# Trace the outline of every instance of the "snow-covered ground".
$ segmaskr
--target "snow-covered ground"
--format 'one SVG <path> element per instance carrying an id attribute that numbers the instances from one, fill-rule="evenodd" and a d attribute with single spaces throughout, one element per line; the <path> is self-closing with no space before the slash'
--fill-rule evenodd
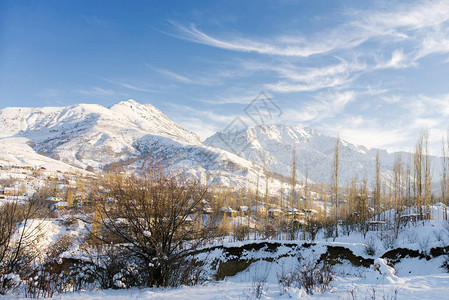
<path id="1" fill-rule="evenodd" d="M 316 241 L 263 241 L 223 242 L 219 248 L 198 254 L 198 258 L 208 263 L 205 268 L 212 274 L 215 270 L 211 267 L 214 261 L 223 262 L 234 259 L 242 259 L 252 261 L 250 265 L 242 271 L 218 281 L 212 279 L 198 286 L 161 289 L 156 288 L 90 291 L 73 292 L 55 295 L 54 299 L 228 299 L 255 299 L 257 286 L 262 289 L 261 299 L 294 299 L 298 298 L 311 299 L 447 299 L 449 291 L 449 273 L 442 266 L 447 256 L 443 255 L 427 256 L 432 248 L 449 246 L 449 223 L 443 219 L 443 208 L 442 204 L 431 206 L 433 220 L 409 225 L 401 229 L 397 238 L 393 244 L 384 242 L 386 231 L 369 231 L 365 239 L 360 233 L 353 232 L 348 235 L 341 235 L 335 241 L 319 236 Z M 363 260 L 374 262 L 369 266 L 357 266 L 345 259 L 335 265 L 333 269 L 334 276 L 329 289 L 323 293 L 307 294 L 305 290 L 294 286 L 282 291 L 279 282 L 280 276 L 302 267 L 301 262 L 319 260 L 321 255 L 328 252 L 329 247 L 342 247 Z M 64 228 L 64 222 L 53 219 L 43 223 L 45 236 L 41 239 L 43 246 L 48 245 L 67 234 L 75 234 L 83 228 L 82 224 L 74 224 L 69 228 Z M 422 257 L 406 257 L 393 261 L 381 257 L 393 248 L 403 248 L 420 251 Z M 377 252 L 373 255 L 366 254 L 365 250 L 367 242 L 372 240 Z M 225 252 L 231 247 L 245 249 L 236 257 Z M 259 243 L 270 243 L 276 247 L 249 247 Z M 5 295 L 1 299 L 22 299 L 19 295 Z M 66 256 L 75 255 L 76 247 L 70 249 Z"/>
<path id="2" fill-rule="evenodd" d="M 447 299 L 449 283 L 449 274 L 436 267 L 440 261 L 416 264 L 416 259 L 407 259 L 401 264 L 413 269 L 419 268 L 424 264 L 429 274 L 397 276 L 388 271 L 383 273 L 370 269 L 365 270 L 346 266 L 338 268 L 340 273 L 334 279 L 330 290 L 322 294 L 308 295 L 303 289 L 293 288 L 281 295 L 275 270 L 270 270 L 261 299 L 371 299 L 374 294 L 379 299 L 393 299 L 396 292 L 398 299 Z M 255 284 L 253 280 L 257 274 L 271 263 L 266 262 L 258 265 L 254 264 L 242 273 L 223 281 L 209 283 L 201 286 L 161 289 L 143 289 L 113 290 L 86 292 L 67 293 L 54 296 L 55 299 L 81 299 L 85 300 L 104 299 L 238 299 L 253 299 L 255 295 Z M 0 299 L 21 299 L 19 296 L 4 296 Z M 384 265 L 384 269 L 390 268 Z"/>

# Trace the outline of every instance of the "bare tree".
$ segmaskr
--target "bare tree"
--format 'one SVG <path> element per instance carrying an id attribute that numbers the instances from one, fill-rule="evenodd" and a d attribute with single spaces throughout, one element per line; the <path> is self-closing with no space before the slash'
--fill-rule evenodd
<path id="1" fill-rule="evenodd" d="M 432 179 L 431 174 L 431 165 L 429 149 L 428 145 L 429 135 L 429 131 L 427 130 L 425 131 L 424 132 L 424 161 L 423 159 L 424 167 L 424 189 L 425 187 L 424 194 L 424 205 L 425 219 L 430 219 L 430 212 L 429 207 L 431 204 L 432 198 L 431 183 Z"/>
<path id="2" fill-rule="evenodd" d="M 3 294 L 11 290 L 14 286 L 14 282 L 11 275 L 18 274 L 27 269 L 28 266 L 37 255 L 35 247 L 30 246 L 36 239 L 40 229 L 40 221 L 32 219 L 38 215 L 41 206 L 39 202 L 31 202 L 25 205 L 19 204 L 15 201 L 0 206 L 0 294 Z"/>
<path id="3" fill-rule="evenodd" d="M 140 284 L 147 286 L 173 286 L 181 284 L 188 284 L 190 264 L 188 258 L 193 252 L 208 236 L 209 226 L 201 225 L 203 220 L 195 220 L 200 214 L 195 213 L 199 208 L 208 188 L 201 185 L 198 181 L 189 179 L 180 174 L 169 173 L 168 168 L 157 162 L 146 167 L 142 176 L 127 176 L 115 173 L 106 175 L 98 186 L 102 188 L 96 191 L 94 198 L 102 230 L 93 237 L 104 243 L 109 243 L 121 244 L 122 248 L 132 255 L 136 261 L 136 267 L 140 269 L 141 279 Z M 190 271 L 197 270 L 193 267 Z"/>
<path id="4" fill-rule="evenodd" d="M 296 216 L 295 214 L 294 207 L 297 203 L 296 182 L 296 144 L 293 145 L 292 158 L 292 165 L 291 182 L 291 186 L 290 207 L 291 218 L 290 223 L 290 239 L 293 240 L 295 235 L 295 228 L 294 224 Z"/>
<path id="5" fill-rule="evenodd" d="M 422 132 L 417 142 L 415 151 L 414 156 L 414 183 L 415 205 L 422 220 L 423 214 L 422 208 L 423 202 L 423 180 L 422 176 L 423 176 L 422 172 L 423 160 L 423 142 L 424 136 Z"/>
<path id="6" fill-rule="evenodd" d="M 341 138 L 337 137 L 334 152 L 334 158 L 332 174 L 332 199 L 334 214 L 335 233 L 334 238 L 338 237 L 338 194 L 338 182 L 339 160 L 339 147 L 340 139 Z"/>
<path id="7" fill-rule="evenodd" d="M 393 200 L 394 204 L 393 204 L 395 211 L 395 237 L 397 238 L 399 232 L 400 220 L 402 210 L 403 206 L 402 199 L 402 159 L 400 154 L 395 157 L 393 171 L 394 171 L 393 180 Z"/>
<path id="8" fill-rule="evenodd" d="M 374 207 L 377 220 L 380 221 L 381 205 L 381 182 L 380 165 L 381 167 L 379 150 L 377 150 L 376 155 L 375 163 L 376 169 L 376 180 L 374 194 Z"/>

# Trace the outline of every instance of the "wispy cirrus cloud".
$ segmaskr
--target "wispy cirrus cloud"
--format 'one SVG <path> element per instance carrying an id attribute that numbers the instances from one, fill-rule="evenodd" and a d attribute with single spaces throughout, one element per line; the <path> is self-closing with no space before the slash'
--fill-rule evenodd
<path id="1" fill-rule="evenodd" d="M 208 77 L 195 74 L 191 74 L 187 75 L 181 74 L 175 72 L 164 68 L 160 68 L 154 67 L 146 63 L 143 64 L 151 70 L 163 75 L 166 77 L 181 83 L 201 85 L 206 85 L 206 86 L 219 84 L 220 80 L 219 79 L 220 76 Z"/>
<path id="2" fill-rule="evenodd" d="M 130 90 L 142 92 L 159 92 L 156 90 L 146 88 L 138 87 L 138 86 L 127 83 L 120 80 L 111 79 L 102 77 L 97 77 L 100 79 L 104 81 L 118 86 L 123 87 Z"/>
<path id="3" fill-rule="evenodd" d="M 275 92 L 285 93 L 296 92 L 304 92 L 317 91 L 326 88 L 340 87 L 353 81 L 359 73 L 367 69 L 366 65 L 357 61 L 350 62 L 343 59 L 339 59 L 341 63 L 328 65 L 321 67 L 298 67 L 291 63 L 285 63 L 281 64 L 277 63 L 266 63 L 242 62 L 244 68 L 257 71 L 270 71 L 275 73 L 280 80 L 274 83 L 264 84 L 265 88 Z"/>
<path id="4" fill-rule="evenodd" d="M 330 122 L 321 124 L 317 126 L 318 129 L 333 135 L 338 135 L 344 140 L 346 140 L 356 144 L 363 145 L 369 148 L 376 148 L 387 149 L 391 151 L 406 151 L 412 149 L 413 144 L 410 144 L 410 140 L 416 139 L 415 133 L 402 127 L 395 127 L 391 128 L 384 126 L 380 120 L 367 118 L 362 116 L 339 118 L 337 122 Z"/>
<path id="5" fill-rule="evenodd" d="M 429 55 L 436 54 L 449 54 L 449 26 L 447 27 L 439 27 L 434 30 L 427 32 L 421 43 L 419 50 L 416 55 L 415 60 L 418 60 Z"/>
<path id="6" fill-rule="evenodd" d="M 352 49 L 372 39 L 382 37 L 384 43 L 389 38 L 400 41 L 409 40 L 419 44 L 423 37 L 427 35 L 427 39 L 421 46 L 421 56 L 435 52 L 448 51 L 447 44 L 447 34 L 442 41 L 436 37 L 442 37 L 442 27 L 447 28 L 449 17 L 449 1 L 420 1 L 412 3 L 402 4 L 395 8 L 388 6 L 382 9 L 374 9 L 366 11 L 354 10 L 346 10 L 345 15 L 352 20 L 344 23 L 334 28 L 317 33 L 312 36 L 306 36 L 300 32 L 277 35 L 263 38 L 238 36 L 237 34 L 216 36 L 207 33 L 197 28 L 195 24 L 184 25 L 174 21 L 170 21 L 179 33 L 170 35 L 194 42 L 233 51 L 246 52 L 255 52 L 261 54 L 291 57 L 308 57 L 314 55 L 327 54 L 340 49 Z M 428 30 L 434 30 L 435 34 L 428 34 Z M 396 56 L 401 52 L 394 52 Z"/>
<path id="7" fill-rule="evenodd" d="M 356 27 L 360 27 L 368 31 L 374 31 L 373 35 L 397 35 L 406 38 L 407 34 L 399 34 L 401 32 L 439 26 L 449 20 L 449 1 L 441 0 L 435 1 L 419 1 L 408 3 L 404 3 L 400 4 L 395 7 L 391 7 L 389 3 L 380 9 L 365 11 L 356 10 L 348 12 L 348 16 L 355 17 L 351 23 Z"/>
<path id="8" fill-rule="evenodd" d="M 320 37 L 310 40 L 298 33 L 297 35 L 285 35 L 270 37 L 265 40 L 245 37 L 226 37 L 220 38 L 211 36 L 200 30 L 193 24 L 187 26 L 171 21 L 180 34 L 172 34 L 173 36 L 194 42 L 228 50 L 243 52 L 252 52 L 269 55 L 293 57 L 308 57 L 313 55 L 327 53 L 338 48 L 353 47 L 364 41 L 364 38 L 359 39 L 346 35 L 335 34 L 334 38 L 328 37 Z"/>
<path id="9" fill-rule="evenodd" d="M 149 65 L 150 64 L 145 63 L 145 66 L 150 69 L 168 77 L 177 81 L 185 83 L 193 83 L 193 81 L 192 79 L 188 77 L 174 72 L 166 69 L 161 68 L 157 68 Z"/>
<path id="10" fill-rule="evenodd" d="M 61 95 L 61 93 L 59 89 L 50 88 L 46 88 L 41 90 L 37 93 L 38 96 L 45 97 L 57 97 Z"/>
<path id="11" fill-rule="evenodd" d="M 217 132 L 222 130 L 238 116 L 248 124 L 252 124 L 250 118 L 244 115 L 243 112 L 230 114 L 229 115 L 219 114 L 211 110 L 197 109 L 189 106 L 171 103 L 170 104 L 173 114 L 172 118 L 183 127 L 198 134 L 202 140 L 203 140 Z"/>
<path id="12" fill-rule="evenodd" d="M 347 105 L 357 99 L 357 93 L 353 91 L 346 91 L 342 92 L 325 92 L 317 94 L 311 99 L 307 101 L 304 101 L 291 108 L 283 110 L 283 120 L 288 121 L 295 120 L 296 122 L 309 123 L 311 122 L 318 123 L 324 120 L 332 119 L 343 111 Z"/>
<path id="13" fill-rule="evenodd" d="M 439 0 L 437 1 L 420 1 L 412 3 L 403 4 L 394 9 L 387 7 L 380 11 L 374 13 L 370 12 L 353 11 L 352 15 L 356 18 L 352 23 L 354 27 L 358 27 L 365 31 L 371 32 L 373 36 L 377 35 L 382 36 L 390 36 L 410 42 L 417 49 L 413 58 L 414 62 L 428 55 L 436 53 L 449 53 L 449 1 Z"/>
<path id="14" fill-rule="evenodd" d="M 430 130 L 430 140 L 429 145 L 431 152 L 435 155 L 440 155 L 441 139 L 445 134 L 449 125 L 448 121 L 449 113 L 449 94 L 441 94 L 432 96 L 418 95 L 385 95 L 381 97 L 387 105 L 381 111 L 396 110 L 402 112 L 401 114 L 394 113 L 394 118 L 385 119 L 382 115 L 375 112 L 373 116 L 369 117 L 365 115 L 351 116 L 353 115 L 341 115 L 335 120 L 328 120 L 328 122 L 317 124 L 317 127 L 333 134 L 339 133 L 342 138 L 370 147 L 376 147 L 385 148 L 391 150 L 403 150 L 407 151 L 412 150 L 416 139 L 417 139 L 421 130 L 426 129 Z"/>
<path id="15" fill-rule="evenodd" d="M 78 89 L 74 91 L 75 93 L 94 97 L 109 97 L 126 96 L 126 94 L 116 92 L 115 90 L 110 89 L 106 89 L 98 87 L 91 87 L 93 88 L 83 89 Z"/>
<path id="16" fill-rule="evenodd" d="M 367 10 L 345 9 L 333 22 L 331 26 L 310 32 L 292 28 L 287 32 L 253 34 L 231 31 L 226 32 L 210 29 L 202 30 L 194 24 L 171 22 L 175 31 L 173 36 L 196 43 L 226 50 L 238 57 L 243 57 L 233 61 L 236 70 L 250 71 L 245 75 L 251 79 L 251 86 L 270 92 L 279 101 L 288 98 L 289 108 L 283 107 L 283 120 L 309 124 L 332 133 L 340 132 L 344 137 L 353 136 L 353 141 L 371 146 L 387 146 L 391 149 L 403 148 L 405 142 L 416 137 L 422 127 L 434 128 L 439 132 L 448 125 L 446 120 L 449 115 L 449 99 L 444 95 L 432 95 L 430 90 L 417 95 L 415 86 L 421 82 L 408 82 L 408 71 L 417 77 L 425 58 L 434 55 L 449 55 L 449 1 L 433 1 L 389 2 L 375 2 Z M 221 99 L 203 101 L 214 103 L 236 103 L 243 104 L 251 98 L 242 93 L 235 93 Z M 433 60 L 435 65 L 447 62 L 443 60 Z M 251 56 L 242 53 L 256 54 Z"/>
<path id="17" fill-rule="evenodd" d="M 374 70 L 385 69 L 394 69 L 405 68 L 416 65 L 417 64 L 413 61 L 415 60 L 410 57 L 410 55 L 406 55 L 402 49 L 397 49 L 392 52 L 391 57 L 391 58 L 386 60 L 377 57 L 376 62 L 372 69 Z"/>

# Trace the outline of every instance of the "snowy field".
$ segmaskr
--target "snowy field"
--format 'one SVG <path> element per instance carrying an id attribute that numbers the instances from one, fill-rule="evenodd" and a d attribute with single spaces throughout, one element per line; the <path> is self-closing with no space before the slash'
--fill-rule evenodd
<path id="1" fill-rule="evenodd" d="M 447 255 L 430 255 L 432 248 L 447 249 L 449 244 L 449 229 L 448 222 L 443 220 L 442 206 L 436 205 L 431 208 L 433 220 L 409 225 L 399 231 L 399 237 L 392 243 L 385 243 L 385 232 L 369 231 L 365 239 L 360 233 L 354 232 L 348 235 L 342 235 L 334 241 L 319 236 L 316 241 L 263 241 L 225 242 L 221 243 L 224 247 L 198 254 L 198 258 L 208 263 L 205 267 L 211 275 L 204 284 L 190 287 L 160 289 L 154 288 L 71 292 L 55 295 L 53 299 L 227 299 L 255 299 L 259 290 L 261 299 L 445 299 L 449 298 L 449 273 L 442 267 Z M 281 275 L 299 268 L 299 261 L 317 261 L 321 255 L 328 253 L 329 246 L 335 248 L 341 247 L 349 250 L 350 254 L 361 259 L 375 262 L 368 266 L 357 266 L 345 259 L 343 259 L 333 267 L 333 278 L 327 291 L 310 295 L 302 288 L 292 286 L 283 289 L 279 283 Z M 227 254 L 225 249 L 253 246 L 261 243 L 278 245 L 274 248 L 265 247 L 255 247 L 255 250 L 242 250 L 238 258 L 252 261 L 249 267 L 231 276 L 225 276 L 223 280 L 212 280 L 213 262 L 225 262 L 236 258 Z M 76 224 L 69 230 L 55 220 L 49 220 L 45 225 L 46 236 L 41 239 L 43 244 L 48 244 L 69 233 L 76 234 L 83 229 L 81 224 Z M 421 257 L 403 257 L 392 261 L 382 257 L 386 252 L 399 248 L 403 248 L 423 254 Z M 376 252 L 373 256 L 365 252 L 367 241 L 372 241 Z M 1 299 L 23 299 L 19 295 L 5 295 Z M 65 256 L 70 256 L 77 252 L 73 247 Z"/>
<path id="2" fill-rule="evenodd" d="M 442 260 L 427 262 L 414 259 L 406 259 L 401 264 L 401 270 L 409 269 L 415 271 L 410 274 L 398 271 L 399 275 L 394 275 L 392 268 L 382 264 L 380 272 L 372 269 L 354 268 L 350 266 L 341 266 L 337 268 L 337 275 L 332 282 L 332 289 L 322 294 L 308 295 L 303 289 L 293 288 L 281 294 L 276 275 L 275 266 L 269 266 L 271 263 L 254 264 L 246 271 L 222 281 L 209 283 L 201 286 L 187 287 L 172 289 L 144 289 L 114 290 L 87 292 L 68 293 L 54 296 L 55 299 L 82 299 L 86 300 L 103 299 L 255 299 L 255 284 L 252 279 L 262 272 L 269 270 L 266 284 L 264 285 L 262 299 L 295 299 L 299 298 L 306 299 L 393 299 L 397 292 L 397 299 L 447 299 L 449 288 L 449 274 L 444 272 L 439 266 Z M 21 296 L 3 296 L 1 299 L 21 299 Z"/>

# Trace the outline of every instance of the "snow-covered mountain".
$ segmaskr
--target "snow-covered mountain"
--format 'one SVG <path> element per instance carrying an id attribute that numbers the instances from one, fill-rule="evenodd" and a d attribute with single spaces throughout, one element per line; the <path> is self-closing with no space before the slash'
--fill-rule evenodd
<path id="1" fill-rule="evenodd" d="M 65 170 L 71 167 L 100 169 L 112 164 L 119 164 L 123 166 L 138 167 L 146 158 L 153 157 L 172 162 L 169 164 L 204 181 L 213 178 L 225 185 L 250 186 L 255 187 L 257 182 L 261 182 L 260 188 L 264 189 L 264 169 L 289 177 L 291 173 L 293 145 L 296 145 L 296 157 L 297 179 L 304 180 L 307 169 L 308 178 L 314 182 L 329 182 L 331 173 L 336 138 L 322 134 L 312 129 L 300 126 L 273 125 L 250 127 L 236 134 L 232 132 L 218 132 L 202 143 L 197 135 L 183 128 L 171 120 L 151 104 L 142 105 L 132 99 L 115 104 L 109 108 L 93 104 L 82 104 L 64 107 L 21 108 L 17 107 L 0 109 L 0 161 L 12 164 L 53 166 L 53 169 Z M 366 175 L 371 185 L 375 179 L 375 157 L 377 150 L 355 145 L 344 141 L 340 141 L 339 172 L 340 184 L 345 186 L 353 176 L 360 180 Z M 391 178 L 395 154 L 390 154 L 383 150 L 380 153 L 382 173 L 385 179 Z M 280 184 L 276 179 L 269 185 L 274 188 Z M 439 164 L 434 164 L 433 170 L 438 174 Z M 405 162 L 410 154 L 402 153 Z"/>
<path id="2" fill-rule="evenodd" d="M 151 156 L 171 162 L 171 165 L 204 180 L 209 177 L 228 185 L 239 184 L 243 185 L 256 183 L 259 169 L 246 160 L 228 152 L 203 145 L 197 135 L 184 129 L 167 117 L 160 111 L 150 104 L 142 105 L 133 100 L 127 100 L 114 105 L 108 108 L 93 104 L 82 104 L 64 107 L 21 108 L 17 107 L 0 109 L 0 159 L 12 164 L 53 166 L 57 169 L 65 169 L 69 165 L 84 169 L 89 166 L 99 169 L 115 162 L 122 165 L 139 166 L 143 161 Z"/>
<path id="3" fill-rule="evenodd" d="M 301 126 L 279 125 L 266 125 L 250 127 L 238 132 L 233 132 L 232 139 L 229 132 L 218 132 L 206 140 L 204 144 L 231 152 L 268 169 L 273 172 L 288 176 L 292 175 L 292 162 L 293 148 L 296 143 L 296 160 L 297 178 L 304 181 L 307 171 L 309 180 L 317 183 L 322 182 L 329 183 L 334 159 L 334 151 L 337 138 L 322 134 L 313 129 Z M 341 185 L 346 185 L 354 175 L 360 181 L 367 175 L 368 182 L 372 185 L 375 179 L 375 160 L 377 149 L 367 149 L 366 147 L 352 144 L 340 139 L 339 148 L 339 181 Z M 387 180 L 392 176 L 394 158 L 400 153 L 389 153 L 384 150 L 379 150 L 382 177 Z M 408 161 L 410 153 L 401 153 L 403 163 Z M 435 172 L 439 171 L 439 165 L 436 165 Z"/>
<path id="4" fill-rule="evenodd" d="M 65 107 L 19 108 L 5 108 L 0 111 L 0 137 L 23 137 L 29 140 L 29 144 L 36 152 L 83 167 L 89 165 L 96 167 L 121 159 L 125 159 L 132 155 L 139 154 L 133 145 L 138 141 L 148 135 L 166 137 L 184 144 L 200 145 L 200 140 L 196 135 L 184 129 L 169 119 L 153 106 L 139 104 L 133 100 L 117 103 L 108 109 L 100 105 L 82 104 Z"/>

